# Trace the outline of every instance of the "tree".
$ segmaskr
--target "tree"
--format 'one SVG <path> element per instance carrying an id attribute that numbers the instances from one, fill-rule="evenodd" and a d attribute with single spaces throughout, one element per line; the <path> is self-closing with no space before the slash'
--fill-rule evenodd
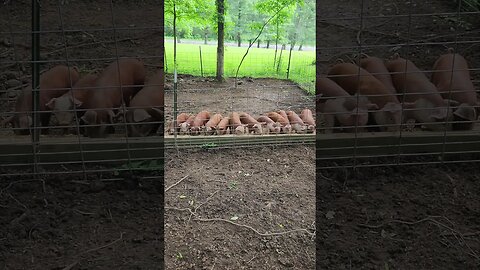
<path id="1" fill-rule="evenodd" d="M 223 0 L 216 0 L 217 14 L 217 33 L 218 38 L 217 47 L 217 66 L 216 77 L 217 81 L 222 81 L 223 79 L 224 65 L 224 34 L 225 12 L 225 1 Z"/>
<path id="2" fill-rule="evenodd" d="M 283 26 L 287 22 L 291 20 L 293 11 L 295 10 L 297 3 L 302 3 L 304 0 L 262 0 L 257 3 L 256 8 L 259 12 L 259 13 L 264 14 L 270 17 L 276 14 L 275 18 L 273 19 L 272 23 L 275 27 L 275 34 L 273 35 L 275 39 L 275 51 L 274 66 L 276 61 L 279 41 L 280 41 L 284 32 Z M 272 29 L 271 27 L 268 29 Z"/>

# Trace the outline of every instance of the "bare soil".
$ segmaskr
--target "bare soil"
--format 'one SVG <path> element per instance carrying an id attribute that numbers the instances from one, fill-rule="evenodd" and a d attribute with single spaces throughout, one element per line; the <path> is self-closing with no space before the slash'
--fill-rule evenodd
<path id="1" fill-rule="evenodd" d="M 480 267 L 480 241 L 479 162 L 445 165 L 387 166 L 378 167 L 374 166 L 389 163 L 393 160 L 371 158 L 363 164 L 372 168 L 359 168 L 355 173 L 350 169 L 320 169 L 331 165 L 341 166 L 351 164 L 351 160 L 343 162 L 317 161 L 316 199 L 317 203 L 317 269 L 476 269 Z M 334 1 L 326 0 L 317 4 L 317 19 L 322 20 L 317 31 L 317 48 L 318 74 L 324 73 L 339 57 L 349 61 L 358 55 L 357 35 L 362 44 L 362 52 L 387 59 L 395 52 L 411 60 L 423 70 L 430 70 L 436 58 L 445 52 L 447 47 L 454 47 L 469 60 L 470 68 L 478 69 L 480 65 L 479 36 L 479 20 L 477 15 L 462 15 L 459 21 L 455 15 L 442 15 L 438 13 L 457 12 L 454 1 Z M 405 156 L 404 162 L 427 162 L 431 160 Z M 364 2 L 364 29 L 360 31 L 360 10 Z M 479 86 L 480 72 L 471 71 L 475 86 Z M 467 160 L 480 160 L 478 155 L 462 156 L 457 157 Z M 476 41 L 456 46 L 455 41 Z M 393 18 L 393 14 L 409 15 L 414 15 Z M 384 18 L 365 18 L 382 15 L 388 16 Z"/>
<path id="2" fill-rule="evenodd" d="M 170 150 L 166 151 L 165 184 L 166 188 L 173 186 L 165 193 L 165 241 L 166 245 L 165 262 L 168 269 L 314 269 L 314 239 L 314 148 L 310 146 L 296 145 L 297 146 L 268 147 L 241 149 L 219 149 L 215 150 L 179 151 Z M 283 236 L 264 236 L 259 234 L 284 232 Z M 297 232 L 284 233 L 294 229 L 304 229 Z M 196 212 L 194 216 L 185 208 Z M 172 186 L 183 179 L 180 183 Z"/>
<path id="3" fill-rule="evenodd" d="M 216 82 L 214 78 L 209 78 L 195 77 L 188 75 L 180 75 L 178 81 L 179 81 L 177 93 L 177 109 L 178 113 L 197 113 L 204 110 L 225 115 L 233 111 L 238 112 L 246 112 L 256 117 L 261 115 L 267 112 L 281 110 L 293 110 L 299 113 L 304 109 L 308 108 L 314 111 L 315 109 L 314 97 L 309 95 L 296 84 L 288 80 L 249 78 L 239 78 L 240 85 L 235 88 L 235 82 L 234 78 L 227 78 L 224 82 L 220 83 Z M 172 119 L 173 113 L 173 76 L 167 76 L 167 91 L 165 97 L 165 105 L 166 119 Z"/>

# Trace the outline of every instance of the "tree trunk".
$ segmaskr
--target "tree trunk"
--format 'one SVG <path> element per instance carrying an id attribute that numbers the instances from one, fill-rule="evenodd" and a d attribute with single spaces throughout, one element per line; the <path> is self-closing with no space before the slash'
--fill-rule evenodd
<path id="1" fill-rule="evenodd" d="M 241 47 L 241 33 L 240 29 L 241 17 L 242 5 L 242 1 L 239 1 L 238 15 L 237 18 L 237 43 L 238 47 Z"/>
<path id="2" fill-rule="evenodd" d="M 274 68 L 275 67 L 277 59 L 278 44 L 279 38 L 279 25 L 278 25 L 279 23 L 277 18 L 276 23 L 276 31 L 275 48 L 274 64 Z"/>
<path id="3" fill-rule="evenodd" d="M 258 39 L 257 42 L 257 48 L 260 48 L 260 39 Z"/>
<path id="4" fill-rule="evenodd" d="M 204 33 L 204 44 L 207 45 L 208 41 L 208 30 L 209 29 L 205 28 Z"/>
<path id="5" fill-rule="evenodd" d="M 299 46 L 298 51 L 302 51 L 303 44 L 302 42 Z"/>
<path id="6" fill-rule="evenodd" d="M 223 79 L 224 65 L 224 0 L 216 0 L 217 12 L 218 33 L 217 52 L 217 72 L 216 77 L 217 81 L 222 81 Z"/>
<path id="7" fill-rule="evenodd" d="M 266 48 L 268 49 L 270 44 L 270 40 L 267 40 Z"/>

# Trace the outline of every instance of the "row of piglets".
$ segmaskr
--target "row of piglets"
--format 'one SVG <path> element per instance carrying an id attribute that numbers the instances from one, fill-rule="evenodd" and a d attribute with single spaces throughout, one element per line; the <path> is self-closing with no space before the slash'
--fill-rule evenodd
<path id="1" fill-rule="evenodd" d="M 460 55 L 449 49 L 448 53 L 440 56 L 434 63 L 431 80 L 411 61 L 401 58 L 397 53 L 388 61 L 366 55 L 360 60 L 358 65 L 351 63 L 338 63 L 331 67 L 327 75 L 317 79 L 317 93 L 321 94 L 317 101 L 317 105 L 325 120 L 325 132 L 329 133 L 333 131 L 334 126 L 342 126 L 347 132 L 370 125 L 376 125 L 383 131 L 398 131 L 401 124 L 412 127 L 416 123 L 429 130 L 471 129 L 478 116 L 478 108 L 479 104 L 474 86 L 470 78 L 467 61 Z"/>
<path id="2" fill-rule="evenodd" d="M 87 137 L 105 137 L 110 133 L 114 133 L 114 120 L 123 116 L 126 122 L 129 136 L 144 136 L 157 131 L 163 118 L 164 94 L 163 84 L 164 76 L 162 68 L 145 83 L 145 68 L 143 63 L 136 59 L 121 58 L 107 66 L 99 75 L 89 74 L 81 77 L 77 67 L 57 66 L 47 71 L 40 76 L 40 85 L 39 89 L 40 103 L 39 112 L 42 128 L 42 133 L 47 133 L 51 114 L 55 115 L 57 125 L 67 131 L 72 122 L 78 122 L 81 132 Z M 24 135 L 29 134 L 33 122 L 31 118 L 32 98 L 32 87 L 29 86 L 18 96 L 15 109 L 16 113 L 2 121 L 2 126 L 11 123 L 16 134 Z"/>
<path id="3" fill-rule="evenodd" d="M 245 112 L 233 112 L 226 116 L 219 114 L 214 114 L 207 111 L 202 111 L 195 115 L 190 115 L 186 113 L 181 113 L 177 116 L 175 125 L 173 121 L 167 122 L 167 133 L 171 135 L 176 132 L 181 135 L 216 135 L 235 134 L 239 135 L 246 134 L 277 134 L 282 133 L 286 134 L 297 133 L 313 133 L 315 130 L 315 122 L 311 110 L 305 108 L 299 115 L 293 111 L 285 111 L 281 110 L 277 112 L 269 112 L 256 118 Z"/>

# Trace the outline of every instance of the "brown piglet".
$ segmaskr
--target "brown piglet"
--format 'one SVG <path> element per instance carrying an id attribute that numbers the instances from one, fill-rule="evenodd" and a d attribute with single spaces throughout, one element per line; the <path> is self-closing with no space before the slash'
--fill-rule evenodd
<path id="1" fill-rule="evenodd" d="M 79 79 L 78 67 L 68 67 L 63 65 L 59 65 L 52 68 L 40 75 L 39 90 L 39 108 L 37 108 L 41 124 L 42 127 L 47 127 L 49 125 L 51 113 L 49 108 L 45 105 L 53 98 L 60 97 L 68 91 Z M 30 128 L 33 123 L 31 112 L 32 110 L 32 86 L 30 85 L 24 89 L 16 99 L 15 110 L 15 115 L 9 117 L 1 122 L 1 127 L 11 122 L 14 129 L 14 133 L 18 135 L 26 135 L 30 133 Z M 42 128 L 42 133 L 47 133 L 47 129 Z"/>

